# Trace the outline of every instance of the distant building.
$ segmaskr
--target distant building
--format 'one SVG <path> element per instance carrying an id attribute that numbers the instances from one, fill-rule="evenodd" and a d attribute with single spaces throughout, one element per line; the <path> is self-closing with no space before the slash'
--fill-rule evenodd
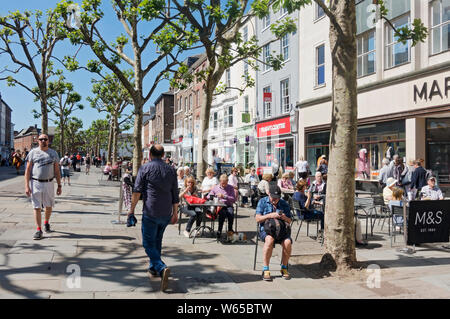
<path id="1" fill-rule="evenodd" d="M 10 153 L 13 146 L 13 125 L 11 122 L 11 114 L 12 110 L 1 97 L 0 93 L 0 152 L 1 158 L 9 158 Z"/>
<path id="2" fill-rule="evenodd" d="M 149 144 L 160 144 L 164 147 L 166 156 L 172 157 L 175 151 L 175 147 L 172 143 L 172 132 L 174 128 L 174 95 L 172 91 L 168 91 L 160 95 L 155 102 L 155 116 L 152 121 L 151 125 L 152 129 L 151 135 L 152 139 Z"/>
<path id="3" fill-rule="evenodd" d="M 22 152 L 26 150 L 29 151 L 33 148 L 38 147 L 38 138 L 42 130 L 35 125 L 19 131 L 14 137 L 14 149 Z M 48 130 L 49 144 L 52 148 L 52 144 L 55 133 L 56 128 L 48 126 Z"/>
<path id="4" fill-rule="evenodd" d="M 151 146 L 152 136 L 152 124 L 153 120 L 155 117 L 155 107 L 151 106 L 148 113 L 144 113 L 143 119 L 142 138 L 143 158 L 145 159 L 149 159 L 149 151 Z"/>

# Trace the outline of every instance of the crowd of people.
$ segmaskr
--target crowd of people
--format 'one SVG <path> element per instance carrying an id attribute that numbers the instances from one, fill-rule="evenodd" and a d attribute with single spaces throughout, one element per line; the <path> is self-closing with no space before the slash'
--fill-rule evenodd
<path id="1" fill-rule="evenodd" d="M 178 167 L 168 158 L 164 158 L 164 148 L 160 145 L 153 145 L 150 150 L 150 157 L 140 168 L 136 177 L 133 177 L 131 163 L 125 164 L 121 161 L 116 161 L 113 165 L 103 157 L 82 156 L 78 153 L 71 156 L 67 153 L 60 159 L 57 153 L 48 147 L 48 137 L 44 134 L 39 137 L 39 147 L 34 149 L 24 158 L 18 150 L 12 163 L 28 163 L 25 175 L 25 192 L 32 200 L 37 230 L 34 239 L 42 239 L 41 218 L 41 209 L 45 209 L 44 228 L 46 232 L 51 232 L 49 221 L 54 201 L 54 185 L 51 181 L 56 178 L 58 187 L 56 194 L 60 196 L 62 183 L 70 185 L 70 166 L 75 171 L 80 171 L 80 166 L 85 164 L 85 174 L 89 174 L 90 165 L 103 165 L 103 173 L 111 176 L 113 172 L 124 168 L 125 172 L 122 179 L 125 206 L 128 211 L 127 227 L 136 226 L 137 222 L 134 212 L 139 199 L 143 199 L 143 214 L 142 223 L 143 245 L 150 260 L 148 276 L 161 278 L 161 290 L 166 291 L 170 270 L 161 258 L 162 240 L 165 229 L 169 224 L 175 224 L 178 220 L 178 209 L 189 218 L 183 233 L 186 237 L 196 236 L 192 231 L 195 223 L 196 228 L 200 226 L 204 218 L 218 219 L 217 239 L 221 239 L 225 223 L 227 221 L 226 235 L 228 239 L 233 233 L 236 204 L 255 209 L 255 221 L 259 226 L 257 235 L 264 242 L 262 279 L 266 281 L 272 280 L 269 267 L 274 245 L 278 244 L 282 246 L 281 275 L 283 279 L 291 279 L 287 266 L 292 251 L 291 225 L 294 215 L 303 220 L 317 220 L 320 224 L 317 239 L 323 239 L 325 205 L 327 184 L 326 179 L 328 171 L 326 156 L 322 156 L 318 159 L 317 168 L 312 181 L 308 162 L 301 159 L 296 163 L 295 170 L 283 172 L 283 168 L 275 161 L 271 168 L 258 174 L 256 167 L 250 167 L 244 170 L 234 166 L 228 174 L 210 167 L 206 169 L 204 178 L 201 182 L 196 179 L 190 167 L 182 166 Z M 402 205 L 406 195 L 408 199 L 443 199 L 442 193 L 436 185 L 436 178 L 423 168 L 422 160 L 416 160 L 406 167 L 398 156 L 394 156 L 394 160 L 390 162 L 386 160 L 380 174 L 380 183 L 384 184 L 383 195 L 386 205 Z M 363 245 L 360 222 L 356 218 L 355 243 Z M 206 204 L 206 209 L 197 205 L 199 200 L 212 201 L 221 205 Z M 401 223 L 401 219 L 394 222 Z"/>

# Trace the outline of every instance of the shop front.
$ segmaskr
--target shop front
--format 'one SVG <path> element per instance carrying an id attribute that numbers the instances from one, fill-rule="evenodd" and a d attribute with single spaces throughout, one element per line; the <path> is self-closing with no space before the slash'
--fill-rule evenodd
<path id="1" fill-rule="evenodd" d="M 292 134 L 291 125 L 291 116 L 279 118 L 267 121 L 257 122 L 256 125 L 258 144 L 258 165 L 259 169 L 258 173 L 262 173 L 265 169 L 270 168 L 274 165 L 275 161 L 286 171 L 292 170 L 294 166 L 296 158 L 295 154 L 296 144 L 296 136 Z"/>
<path id="2" fill-rule="evenodd" d="M 381 84 L 374 83 L 358 89 L 358 125 L 356 143 L 356 151 L 354 155 L 355 179 L 362 181 L 377 181 L 384 157 L 391 161 L 395 153 L 407 163 L 412 160 L 425 159 L 425 169 L 430 169 L 437 178 L 438 185 L 448 197 L 450 185 L 450 70 L 450 66 L 429 68 L 424 74 L 416 73 L 392 80 L 387 80 Z M 318 165 L 317 161 L 320 156 L 329 154 L 331 113 L 331 98 L 321 98 L 298 104 L 299 112 L 299 130 L 300 134 L 299 143 L 299 156 L 303 156 L 309 163 L 311 171 L 314 173 Z"/>

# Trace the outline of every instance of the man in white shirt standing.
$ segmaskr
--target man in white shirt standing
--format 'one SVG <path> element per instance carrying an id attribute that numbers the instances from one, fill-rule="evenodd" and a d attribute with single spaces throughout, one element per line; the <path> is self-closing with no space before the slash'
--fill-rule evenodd
<path id="1" fill-rule="evenodd" d="M 301 178 L 306 180 L 307 176 L 308 178 L 308 173 L 310 169 L 309 166 L 308 162 L 304 160 L 303 156 L 300 156 L 299 161 L 296 163 L 295 168 L 297 174 L 297 178 L 299 179 Z"/>

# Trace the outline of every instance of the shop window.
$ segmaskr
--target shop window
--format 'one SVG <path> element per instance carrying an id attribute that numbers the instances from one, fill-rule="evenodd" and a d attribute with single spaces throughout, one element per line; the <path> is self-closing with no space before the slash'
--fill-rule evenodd
<path id="1" fill-rule="evenodd" d="M 315 7 L 316 5 L 315 16 L 315 20 L 316 20 L 320 18 L 325 15 L 325 13 L 322 7 L 320 7 L 316 2 Z"/>
<path id="2" fill-rule="evenodd" d="M 431 15 L 431 53 L 436 54 L 450 49 L 450 0 L 436 0 L 431 3 L 430 11 L 431 10 L 430 17 Z"/>
<path id="3" fill-rule="evenodd" d="M 375 31 L 373 30 L 360 35 L 357 38 L 357 73 L 358 77 L 360 77 L 371 74 L 375 72 Z"/>
<path id="4" fill-rule="evenodd" d="M 450 118 L 438 118 L 434 119 L 427 119 L 426 143 L 427 151 L 427 155 L 426 168 L 432 170 L 434 175 L 438 178 L 438 184 L 450 184 Z"/>
<path id="5" fill-rule="evenodd" d="M 355 177 L 364 178 L 377 179 L 379 170 L 382 166 L 382 162 L 383 158 L 387 158 L 392 161 L 393 155 L 397 154 L 402 158 L 406 155 L 405 136 L 405 120 L 387 122 L 361 126 L 358 127 L 357 138 L 357 152 L 355 155 Z M 321 132 L 307 134 L 307 160 L 310 166 L 311 172 L 314 174 L 318 166 L 318 158 L 322 155 L 329 157 L 329 147 L 330 131 L 325 131 Z"/>
<path id="6" fill-rule="evenodd" d="M 406 41 L 405 43 L 400 42 L 395 34 L 394 29 L 390 25 L 386 24 L 386 68 L 390 68 L 406 63 L 410 61 L 410 41 Z M 410 20 L 409 13 L 392 21 L 392 23 L 398 31 L 399 28 L 406 27 L 410 24 Z"/>

